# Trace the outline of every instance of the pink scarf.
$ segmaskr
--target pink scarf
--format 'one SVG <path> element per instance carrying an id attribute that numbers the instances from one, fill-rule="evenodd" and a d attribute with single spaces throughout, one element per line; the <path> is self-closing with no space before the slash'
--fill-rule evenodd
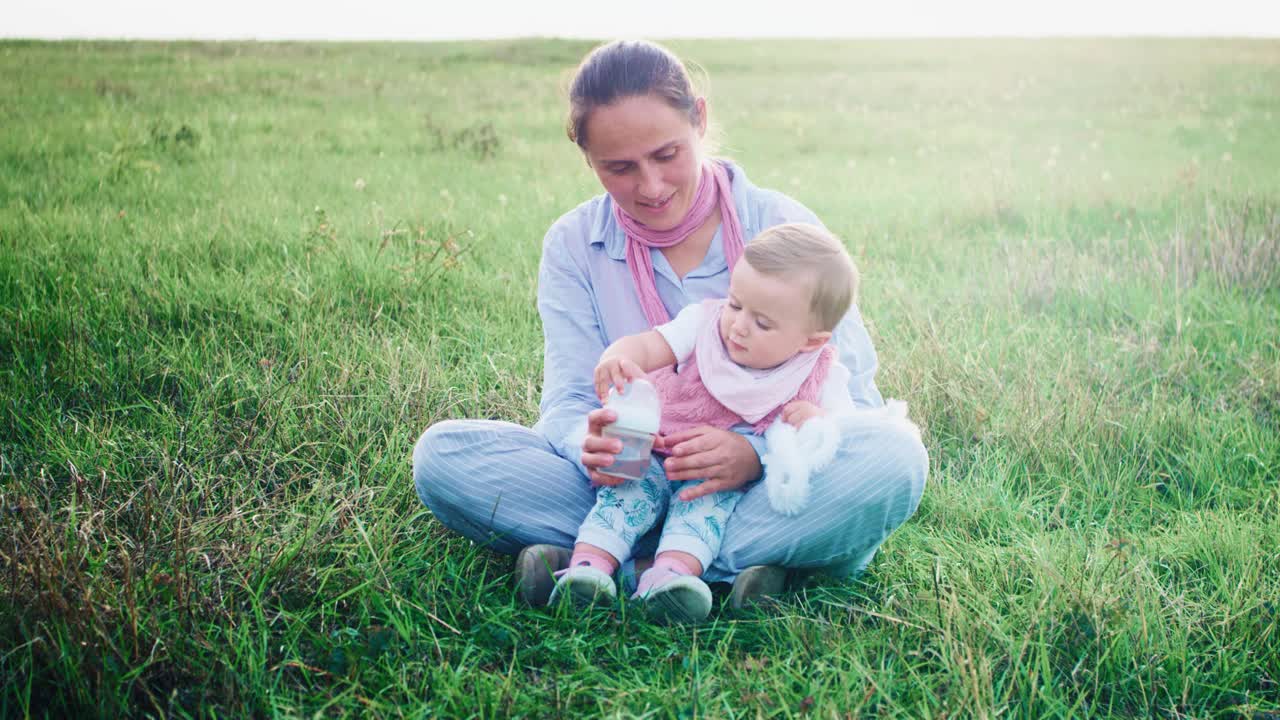
<path id="1" fill-rule="evenodd" d="M 703 164 L 697 192 L 686 215 L 679 225 L 663 232 L 650 229 L 628 214 L 615 201 L 614 216 L 625 231 L 627 242 L 626 257 L 642 308 L 651 326 L 659 325 L 670 321 L 670 317 L 657 291 L 649 249 L 672 247 L 685 240 L 689 234 L 701 226 L 719 204 L 721 215 L 723 252 L 730 272 L 742 254 L 744 242 L 731 191 L 731 182 L 725 165 L 716 161 L 709 161 Z"/>
<path id="2" fill-rule="evenodd" d="M 756 424 L 772 411 L 795 397 L 818 363 L 823 349 L 798 353 L 780 365 L 763 372 L 740 366 L 730 358 L 719 331 L 719 321 L 725 301 L 705 301 L 708 313 L 711 317 L 703 322 L 695 347 L 695 356 L 703 385 L 715 399 L 749 423 Z"/>

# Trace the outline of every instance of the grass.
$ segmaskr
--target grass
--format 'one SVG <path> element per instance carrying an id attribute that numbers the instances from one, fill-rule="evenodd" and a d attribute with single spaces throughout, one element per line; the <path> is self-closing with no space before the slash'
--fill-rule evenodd
<path id="1" fill-rule="evenodd" d="M 562 81 L 589 44 L 551 40 L 452 44 L 0 43 L 0 594 L 0 716 L 15 717 L 407 716 L 412 717 L 1011 717 L 1280 718 L 1280 84 L 1280 45 L 1274 41 L 1132 41 L 679 42 L 673 48 L 705 69 L 724 147 L 756 180 L 807 203 L 849 244 L 864 274 L 861 306 L 879 348 L 883 393 L 910 401 L 933 463 L 922 506 L 857 583 L 819 578 L 778 604 L 690 629 L 651 627 L 622 607 L 583 616 L 529 610 L 515 603 L 509 561 L 448 533 L 420 506 L 410 483 L 409 450 L 422 428 L 450 416 L 535 420 L 542 344 L 532 295 L 542 233 L 558 215 L 600 189 L 563 132 Z"/>

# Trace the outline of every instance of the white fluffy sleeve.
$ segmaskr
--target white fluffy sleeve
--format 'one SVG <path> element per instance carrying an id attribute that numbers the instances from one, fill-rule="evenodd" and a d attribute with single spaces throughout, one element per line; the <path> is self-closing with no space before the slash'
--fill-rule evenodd
<path id="1" fill-rule="evenodd" d="M 811 474 L 822 470 L 833 460 L 838 450 L 841 437 L 870 426 L 880 426 L 886 423 L 904 424 L 918 436 L 919 428 L 907 418 L 907 403 L 890 399 L 883 407 L 867 409 L 855 409 L 811 419 L 798 429 L 779 419 L 765 431 L 766 450 L 761 459 L 765 469 L 765 484 L 771 506 L 778 512 L 787 515 L 796 515 L 808 504 L 810 490 L 809 483 Z"/>

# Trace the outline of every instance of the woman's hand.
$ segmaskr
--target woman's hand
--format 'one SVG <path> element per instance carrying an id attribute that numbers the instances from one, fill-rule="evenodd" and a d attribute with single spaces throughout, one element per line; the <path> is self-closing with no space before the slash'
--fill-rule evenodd
<path id="1" fill-rule="evenodd" d="M 602 403 L 606 400 L 611 386 L 616 388 L 620 394 L 623 390 L 625 385 L 634 379 L 643 377 L 645 373 L 636 363 L 623 356 L 603 357 L 594 370 L 594 386 L 598 396 Z"/>
<path id="2" fill-rule="evenodd" d="M 783 421 L 797 428 L 801 427 L 805 422 L 812 418 L 824 416 L 827 411 L 811 402 L 798 400 L 789 403 L 783 408 L 782 417 Z"/>
<path id="3" fill-rule="evenodd" d="M 696 487 L 681 491 L 679 499 L 687 501 L 712 493 L 729 490 L 736 490 L 759 477 L 761 473 L 759 457 L 750 443 L 739 433 L 708 426 L 702 426 L 656 439 L 655 447 L 670 449 L 671 455 L 663 464 L 669 481 L 706 479 Z"/>
<path id="4" fill-rule="evenodd" d="M 617 419 L 616 411 L 605 408 L 600 408 L 588 414 L 588 430 L 583 442 L 582 464 L 588 469 L 589 476 L 593 484 L 603 486 L 615 486 L 625 482 L 625 479 L 603 474 L 598 471 L 615 463 L 617 453 L 621 451 L 621 440 L 604 437 L 602 433 L 603 428 Z"/>

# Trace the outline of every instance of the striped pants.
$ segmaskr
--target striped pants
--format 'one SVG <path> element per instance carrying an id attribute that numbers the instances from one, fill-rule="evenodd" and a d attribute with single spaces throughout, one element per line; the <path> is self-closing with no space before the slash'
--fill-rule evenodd
<path id="1" fill-rule="evenodd" d="M 743 569 L 755 565 L 775 565 L 791 568 L 821 568 L 840 576 L 854 576 L 866 567 L 885 538 L 916 511 L 924 486 L 928 459 L 918 437 L 890 423 L 884 427 L 868 427 L 844 436 L 834 462 L 810 478 L 810 505 L 798 515 L 787 518 L 771 508 L 762 482 L 749 485 L 725 526 L 719 554 L 702 575 L 708 582 L 731 582 Z M 484 420 L 448 420 L 432 426 L 416 442 L 413 457 L 414 482 L 420 499 L 442 524 L 472 540 L 512 555 L 528 544 L 546 543 L 572 548 L 580 526 L 596 503 L 596 494 L 577 464 L 559 456 L 541 433 L 515 424 Z M 638 557 L 652 554 L 658 539 L 657 528 L 641 539 L 633 554 Z"/>

